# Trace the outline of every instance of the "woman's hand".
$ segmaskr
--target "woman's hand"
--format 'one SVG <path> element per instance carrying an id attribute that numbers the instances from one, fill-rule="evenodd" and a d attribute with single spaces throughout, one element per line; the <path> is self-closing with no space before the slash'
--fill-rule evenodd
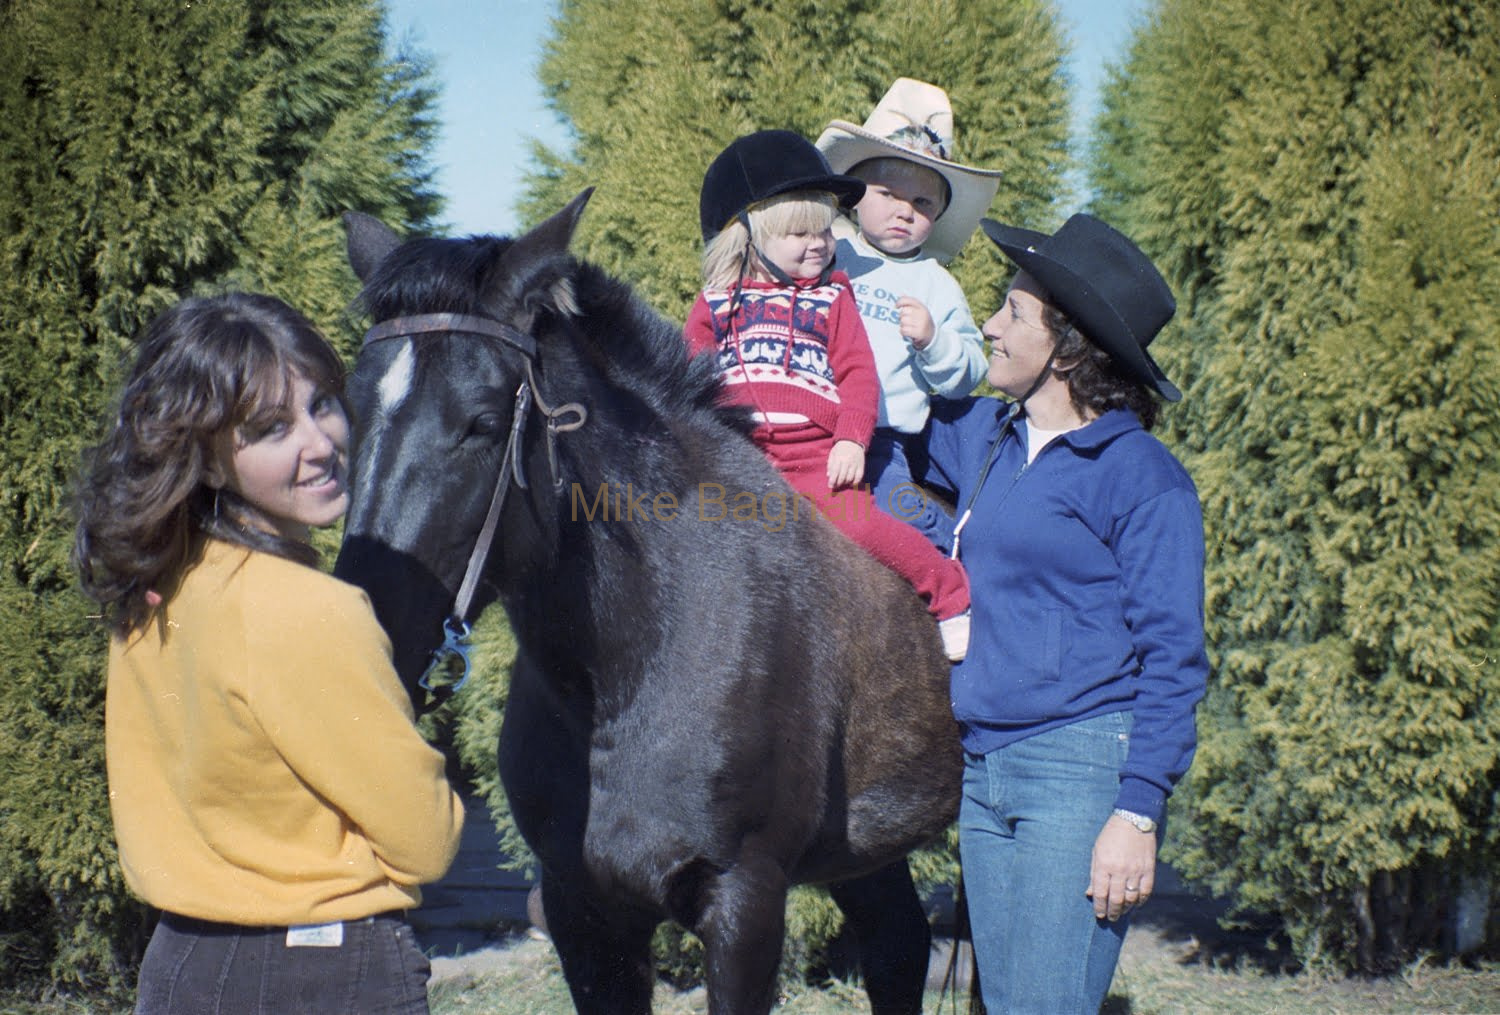
<path id="1" fill-rule="evenodd" d="M 827 465 L 829 489 L 834 491 L 858 485 L 864 477 L 865 450 L 857 441 L 841 440 L 834 443 L 829 455 Z"/>
<path id="2" fill-rule="evenodd" d="M 1154 891 L 1154 872 L 1157 841 L 1155 833 L 1142 832 L 1120 817 L 1112 815 L 1097 837 L 1092 856 L 1091 881 L 1086 895 L 1093 900 L 1096 917 L 1115 921 L 1132 909 L 1144 903 Z"/>

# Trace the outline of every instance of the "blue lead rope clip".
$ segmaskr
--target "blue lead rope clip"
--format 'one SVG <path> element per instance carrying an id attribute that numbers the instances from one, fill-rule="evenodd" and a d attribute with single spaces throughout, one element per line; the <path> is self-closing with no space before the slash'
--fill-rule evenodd
<path id="1" fill-rule="evenodd" d="M 428 666 L 417 683 L 421 688 L 435 694 L 450 695 L 460 690 L 468 680 L 470 671 L 469 647 L 472 628 L 470 624 L 456 616 L 450 616 L 443 622 L 444 638 L 442 644 L 434 650 Z M 433 677 L 439 670 L 446 676 L 435 683 Z"/>

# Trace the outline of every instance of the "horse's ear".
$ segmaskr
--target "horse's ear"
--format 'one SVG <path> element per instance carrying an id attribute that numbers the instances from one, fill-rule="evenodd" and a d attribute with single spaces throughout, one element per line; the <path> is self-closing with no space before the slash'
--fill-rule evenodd
<path id="1" fill-rule="evenodd" d="M 567 257 L 569 245 L 583 211 L 594 191 L 592 187 L 584 190 L 558 212 L 513 242 L 491 274 L 494 295 L 520 312 L 515 324 L 524 329 L 530 327 L 538 312 L 545 307 L 569 315 L 577 315 L 579 311 L 571 279 L 572 263 Z"/>
<path id="2" fill-rule="evenodd" d="M 364 213 L 350 211 L 343 214 L 343 219 L 346 229 L 346 249 L 349 262 L 356 275 L 362 282 L 366 281 L 384 258 L 401 243 L 397 234 L 382 222 Z"/>
<path id="3" fill-rule="evenodd" d="M 508 256 L 514 259 L 520 257 L 541 257 L 566 252 L 584 210 L 595 188 L 589 187 L 584 190 L 559 211 L 515 241 L 512 251 Z"/>

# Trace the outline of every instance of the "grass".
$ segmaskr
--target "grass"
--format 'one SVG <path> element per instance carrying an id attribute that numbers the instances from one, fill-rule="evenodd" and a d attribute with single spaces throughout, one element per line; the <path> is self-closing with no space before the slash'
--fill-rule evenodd
<path id="1" fill-rule="evenodd" d="M 1379 979 L 1344 978 L 1270 972 L 1276 962 L 1253 948 L 1237 947 L 1215 950 L 1193 936 L 1147 926 L 1137 926 L 1128 936 L 1104 1015 L 1302 1015 L 1500 1015 L 1500 963 L 1491 962 L 1472 967 L 1415 961 L 1398 976 Z M 430 993 L 433 1015 L 566 1015 L 572 1008 L 555 954 L 548 943 L 523 938 L 460 971 L 448 973 L 433 983 Z M 834 983 L 788 996 L 776 1008 L 778 1015 L 841 1015 L 868 1010 L 863 990 L 852 984 Z M 0 994 L 0 1015 L 128 1015 L 129 1002 L 85 997 L 57 997 L 41 1002 Z M 703 989 L 679 993 L 662 984 L 656 989 L 655 1015 L 703 1015 L 708 1009 Z M 924 1010 L 931 1015 L 964 1010 L 930 991 Z"/>
<path id="2" fill-rule="evenodd" d="M 432 1015 L 563 1015 L 573 1010 L 555 953 L 547 943 L 526 939 L 508 947 L 498 966 L 476 974 L 464 974 L 434 985 L 430 992 Z M 821 990 L 809 990 L 783 999 L 775 1010 L 783 1015 L 829 1015 L 834 1012 L 869 1011 L 863 990 L 846 984 L 834 983 Z M 706 994 L 701 988 L 681 993 L 659 983 L 653 1001 L 653 1015 L 702 1015 L 708 1011 Z"/>
<path id="3" fill-rule="evenodd" d="M 1223 956 L 1206 956 L 1195 941 L 1177 939 L 1146 926 L 1131 931 L 1105 1010 L 1106 1015 L 1172 1015 L 1209 1012 L 1230 1015 L 1293 1015 L 1298 1012 L 1325 1015 L 1365 1015 L 1413 1013 L 1492 1015 L 1500 1012 L 1500 964 L 1489 963 L 1476 968 L 1415 963 L 1400 976 L 1381 979 L 1358 979 L 1279 974 L 1263 971 L 1261 962 L 1245 957 L 1226 969 Z M 524 940 L 508 947 L 495 964 L 436 983 L 431 991 L 433 1015 L 561 1015 L 572 1010 L 555 955 L 546 943 Z M 781 1015 L 824 1015 L 868 1011 L 863 991 L 851 984 L 837 983 L 786 997 L 776 1010 Z M 658 1015 L 701 1015 L 708 1010 L 703 990 L 680 993 L 659 984 L 654 1009 Z M 930 992 L 924 1011 L 931 1013 L 955 1011 L 951 997 L 940 1005 L 938 994 Z"/>
<path id="4" fill-rule="evenodd" d="M 1212 1012 L 1228 1015 L 1289 1015 L 1296 1012 L 1323 1015 L 1375 1015 L 1379 1013 L 1471 1013 L 1500 1014 L 1500 964 L 1488 963 L 1472 969 L 1460 964 L 1444 966 L 1414 963 L 1399 976 L 1380 978 L 1356 978 L 1268 972 L 1258 960 L 1243 953 L 1236 959 L 1203 954 L 1197 941 L 1175 939 L 1147 926 L 1131 930 L 1113 983 L 1106 1013 L 1141 1015 Z"/>

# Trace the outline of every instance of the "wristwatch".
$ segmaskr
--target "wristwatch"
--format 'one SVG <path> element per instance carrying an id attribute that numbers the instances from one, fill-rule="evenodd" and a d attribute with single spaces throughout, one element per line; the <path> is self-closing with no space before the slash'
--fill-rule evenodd
<path id="1" fill-rule="evenodd" d="M 1115 816 L 1121 818 L 1143 833 L 1154 833 L 1157 828 L 1157 822 L 1151 818 L 1122 808 L 1116 808 L 1111 812 Z"/>

